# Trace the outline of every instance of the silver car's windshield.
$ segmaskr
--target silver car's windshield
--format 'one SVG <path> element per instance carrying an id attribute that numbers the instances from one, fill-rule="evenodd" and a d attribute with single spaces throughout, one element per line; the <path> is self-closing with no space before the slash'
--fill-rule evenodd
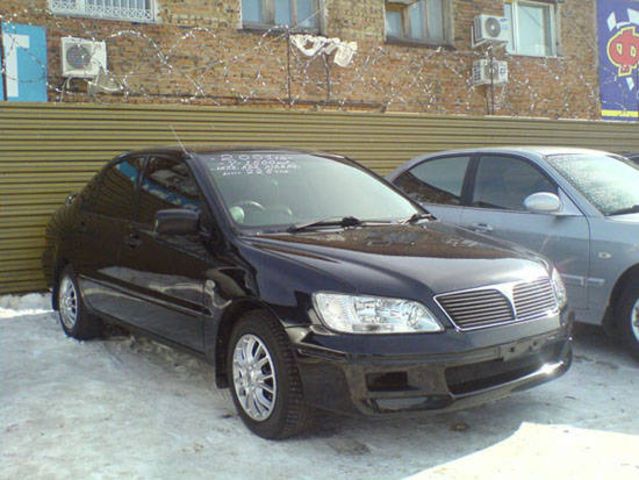
<path id="1" fill-rule="evenodd" d="M 200 154 L 221 195 L 226 208 L 237 225 L 244 228 L 277 230 L 283 227 L 346 217 L 351 217 L 364 221 L 395 221 L 405 219 L 420 212 L 410 201 L 370 174 L 346 161 L 303 153 L 271 152 L 245 152 Z"/>
<path id="2" fill-rule="evenodd" d="M 604 154 L 563 154 L 546 157 L 553 167 L 557 170 L 586 198 L 599 210 L 605 215 L 616 215 L 626 213 L 639 212 L 639 166 L 623 158 Z"/>

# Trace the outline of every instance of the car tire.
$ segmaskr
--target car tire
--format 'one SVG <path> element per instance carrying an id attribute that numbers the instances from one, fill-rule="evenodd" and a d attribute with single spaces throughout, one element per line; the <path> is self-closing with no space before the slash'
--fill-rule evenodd
<path id="1" fill-rule="evenodd" d="M 231 333 L 226 364 L 232 398 L 236 408 L 244 424 L 254 433 L 263 438 L 270 439 L 283 439 L 299 434 L 311 426 L 311 412 L 304 400 L 301 379 L 287 335 L 277 320 L 264 311 L 252 311 L 241 317 Z"/>
<path id="2" fill-rule="evenodd" d="M 625 342 L 635 357 L 639 360 L 639 278 L 634 277 L 626 286 L 622 292 L 617 305 L 616 313 L 619 324 L 620 330 L 623 336 Z"/>
<path id="3" fill-rule="evenodd" d="M 58 310 L 61 326 L 67 336 L 80 340 L 87 340 L 100 336 L 102 327 L 102 323 L 100 319 L 88 312 L 83 302 L 78 285 L 76 276 L 71 265 L 67 265 L 60 274 L 56 290 Z"/>

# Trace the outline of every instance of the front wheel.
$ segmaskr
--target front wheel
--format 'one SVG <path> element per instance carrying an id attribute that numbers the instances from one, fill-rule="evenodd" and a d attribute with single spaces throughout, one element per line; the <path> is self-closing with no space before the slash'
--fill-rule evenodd
<path id="1" fill-rule="evenodd" d="M 626 343 L 633 354 L 639 359 L 639 278 L 635 277 L 629 283 L 623 291 L 619 299 L 616 315 L 620 324 L 620 329 L 624 337 Z"/>
<path id="2" fill-rule="evenodd" d="M 258 436 L 269 439 L 283 439 L 300 433 L 309 426 L 311 417 L 309 408 L 304 401 L 301 382 L 296 364 L 287 336 L 278 322 L 265 312 L 255 311 L 247 314 L 239 320 L 231 335 L 227 359 L 227 374 L 230 381 L 231 394 L 238 413 L 247 427 Z"/>
<path id="3" fill-rule="evenodd" d="M 66 334 L 70 337 L 80 340 L 87 340 L 99 336 L 101 329 L 101 323 L 99 319 L 88 313 L 82 300 L 76 277 L 71 266 L 67 265 L 60 275 L 57 290 L 57 301 L 61 326 Z"/>

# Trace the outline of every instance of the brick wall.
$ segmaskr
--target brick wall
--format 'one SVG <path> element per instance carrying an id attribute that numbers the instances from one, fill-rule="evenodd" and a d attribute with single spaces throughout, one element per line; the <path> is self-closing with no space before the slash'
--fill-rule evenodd
<path id="1" fill-rule="evenodd" d="M 287 104 L 290 95 L 295 105 L 304 108 L 372 109 L 450 114 L 485 114 L 492 97 L 488 87 L 473 87 L 469 81 L 472 63 L 482 55 L 470 47 L 470 26 L 475 15 L 482 13 L 503 14 L 503 2 L 499 0 L 452 0 L 454 38 L 451 47 L 437 48 L 386 43 L 384 37 L 384 2 L 380 0 L 325 0 L 325 34 L 359 42 L 359 50 L 352 65 L 345 70 L 331 63 L 326 66 L 321 57 L 311 60 L 292 49 L 289 69 L 287 58 L 287 41 L 281 36 L 240 30 L 240 0 L 159 0 L 158 24 L 144 24 L 59 16 L 48 13 L 46 0 L 1 0 L 0 11 L 3 19 L 46 26 L 48 30 L 50 101 L 146 102 L 155 103 L 171 102 L 211 104 L 257 104 L 277 107 Z M 599 113 L 594 0 L 566 0 L 560 6 L 561 56 L 554 58 L 537 58 L 506 55 L 502 50 L 497 55 L 509 61 L 510 81 L 505 87 L 495 87 L 495 114 L 560 118 L 597 118 Z M 109 68 L 126 86 L 124 95 L 99 95 L 96 100 L 87 98 L 85 80 L 74 80 L 65 87 L 60 64 L 60 37 L 66 35 L 105 40 L 108 46 Z"/>

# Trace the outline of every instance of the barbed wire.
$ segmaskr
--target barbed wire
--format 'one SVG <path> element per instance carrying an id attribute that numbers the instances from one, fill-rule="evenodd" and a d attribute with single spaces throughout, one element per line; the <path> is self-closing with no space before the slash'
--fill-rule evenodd
<path id="1" fill-rule="evenodd" d="M 566 52 L 564 56 L 532 58 L 509 54 L 503 49 L 496 51 L 495 57 L 508 61 L 510 71 L 508 84 L 494 86 L 495 105 L 490 105 L 488 87 L 474 85 L 471 78 L 472 61 L 488 57 L 484 50 L 394 45 L 373 40 L 359 40 L 357 53 L 348 68 L 334 67 L 322 53 L 307 57 L 290 45 L 289 37 L 301 24 L 324 13 L 333 0 L 324 0 L 312 14 L 288 29 L 277 25 L 260 32 L 237 32 L 232 28 L 188 27 L 167 22 L 160 24 L 130 24 L 126 22 L 61 16 L 39 7 L 31 0 L 24 8 L 0 13 L 0 21 L 21 24 L 47 26 L 50 39 L 71 36 L 106 42 L 110 60 L 110 74 L 123 86 L 119 94 L 99 94 L 94 100 L 106 103 L 119 102 L 171 102 L 218 105 L 254 103 L 296 107 L 413 111 L 449 114 L 472 114 L 493 113 L 501 115 L 567 118 L 598 118 L 600 113 L 598 75 L 595 69 L 598 47 L 595 32 L 585 28 L 575 18 L 577 6 L 564 3 L 560 11 L 563 36 L 578 38 L 579 52 Z M 46 81 L 49 93 L 57 101 L 89 101 L 84 81 L 75 81 L 75 88 L 68 88 L 60 72 L 49 71 Z M 2 64 L 2 74 L 7 75 L 6 65 Z M 238 42 L 252 45 L 238 48 Z"/>

